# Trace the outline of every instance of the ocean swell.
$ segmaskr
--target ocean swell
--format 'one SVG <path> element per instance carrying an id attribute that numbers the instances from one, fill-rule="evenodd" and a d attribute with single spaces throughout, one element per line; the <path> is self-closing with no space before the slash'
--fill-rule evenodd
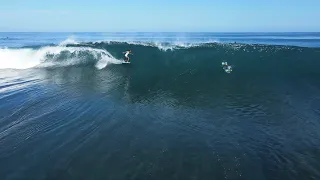
<path id="1" fill-rule="evenodd" d="M 184 43 L 130 42 L 119 42 L 115 41 L 103 42 L 77 42 L 71 39 L 69 39 L 55 46 L 32 47 L 12 49 L 6 48 L 0 49 L 0 69 L 22 69 L 52 67 L 77 66 L 92 66 L 98 69 L 103 69 L 109 64 L 122 64 L 124 57 L 123 52 L 130 49 L 133 53 L 130 67 L 134 67 L 136 72 L 153 73 L 159 71 L 160 74 L 171 74 L 175 76 L 189 72 L 193 75 L 202 74 L 206 76 L 211 77 L 218 73 L 222 73 L 221 62 L 226 61 L 235 68 L 231 74 L 238 73 L 249 76 L 257 76 L 266 74 L 273 75 L 282 74 L 293 75 L 299 73 L 313 75 L 319 74 L 318 66 L 320 68 L 320 52 L 319 48 L 308 48 L 289 46 L 284 46 L 226 43 L 192 43 L 188 44 Z"/>

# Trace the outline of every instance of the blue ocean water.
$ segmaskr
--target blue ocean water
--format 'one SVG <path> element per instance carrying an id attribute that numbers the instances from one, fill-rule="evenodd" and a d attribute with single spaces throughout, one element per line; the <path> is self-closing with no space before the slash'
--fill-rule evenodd
<path id="1" fill-rule="evenodd" d="M 0 33 L 0 180 L 25 179 L 40 180 L 44 179 L 65 180 L 109 179 L 188 180 L 200 179 L 265 180 L 299 180 L 320 178 L 320 69 L 320 33 Z M 130 57 L 131 64 L 122 64 L 124 57 L 123 52 L 130 49 L 134 53 Z M 231 73 L 226 73 L 222 61 L 233 67 Z"/>
<path id="2" fill-rule="evenodd" d="M 16 47 L 40 45 L 45 45 L 53 43 L 57 44 L 69 38 L 83 42 L 100 41 L 102 40 L 107 41 L 128 41 L 151 42 L 157 41 L 158 42 L 170 42 L 193 43 L 205 43 L 212 42 L 231 43 L 235 42 L 239 43 L 260 44 L 283 45 L 287 45 L 309 47 L 320 47 L 320 32 L 303 32 L 281 33 L 201 33 L 197 32 L 191 33 L 171 33 L 167 32 L 161 33 L 157 32 L 155 33 L 151 32 L 145 33 L 146 32 L 108 33 L 71 33 L 73 32 L 65 33 L 15 33 L 17 32 L 10 33 L 0 32 L 0 47 Z"/>

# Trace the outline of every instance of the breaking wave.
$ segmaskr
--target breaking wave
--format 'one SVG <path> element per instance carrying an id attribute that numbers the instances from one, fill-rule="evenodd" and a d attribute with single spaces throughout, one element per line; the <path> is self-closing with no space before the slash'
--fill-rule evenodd
<path id="1" fill-rule="evenodd" d="M 176 75 L 179 74 L 189 74 L 193 75 L 200 74 L 211 77 L 215 75 L 215 73 L 223 71 L 221 67 L 221 62 L 227 62 L 235 68 L 231 74 L 240 73 L 247 75 L 256 76 L 266 74 L 272 75 L 285 74 L 294 75 L 298 73 L 313 75 L 319 75 L 320 60 L 320 49 L 303 47 L 267 45 L 210 42 L 208 43 L 180 43 L 146 42 L 127 42 L 111 41 L 89 42 L 77 42 L 71 38 L 54 46 L 15 48 L 6 48 L 0 49 L 0 69 L 22 69 L 52 67 L 77 66 L 91 66 L 98 69 L 102 69 L 111 64 L 122 64 L 124 57 L 122 52 L 129 49 L 133 51 L 131 58 L 131 65 L 138 71 L 152 73 L 163 73 Z"/>
<path id="2" fill-rule="evenodd" d="M 23 69 L 45 67 L 58 67 L 62 66 L 83 65 L 94 64 L 99 70 L 111 63 L 114 64 L 118 64 L 122 62 L 113 57 L 108 51 L 101 49 L 96 49 L 88 47 L 67 47 L 59 45 L 59 46 L 52 46 L 44 47 L 37 49 L 27 48 L 11 49 L 5 48 L 0 50 L 0 58 L 2 61 L 0 64 L 0 69 Z"/>

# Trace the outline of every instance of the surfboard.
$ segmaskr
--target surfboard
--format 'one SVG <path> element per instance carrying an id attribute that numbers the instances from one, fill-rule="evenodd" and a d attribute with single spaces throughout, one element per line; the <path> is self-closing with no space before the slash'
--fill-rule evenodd
<path id="1" fill-rule="evenodd" d="M 123 61 L 122 64 L 130 64 L 132 62 Z"/>
<path id="2" fill-rule="evenodd" d="M 232 66 L 230 66 L 222 68 L 224 69 L 226 73 L 231 73 L 232 71 Z"/>

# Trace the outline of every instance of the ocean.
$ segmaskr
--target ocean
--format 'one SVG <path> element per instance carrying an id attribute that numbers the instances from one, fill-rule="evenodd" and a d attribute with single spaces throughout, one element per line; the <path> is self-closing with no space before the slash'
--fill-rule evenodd
<path id="1" fill-rule="evenodd" d="M 222 179 L 239 180 L 318 180 L 320 176 L 320 33 L 131 33 L 0 33 L 0 180 L 7 180 L 130 180 L 218 180 Z M 131 64 L 122 64 L 125 50 L 132 50 L 130 57 Z M 226 73 L 221 65 L 223 61 L 232 66 L 232 72 Z"/>

